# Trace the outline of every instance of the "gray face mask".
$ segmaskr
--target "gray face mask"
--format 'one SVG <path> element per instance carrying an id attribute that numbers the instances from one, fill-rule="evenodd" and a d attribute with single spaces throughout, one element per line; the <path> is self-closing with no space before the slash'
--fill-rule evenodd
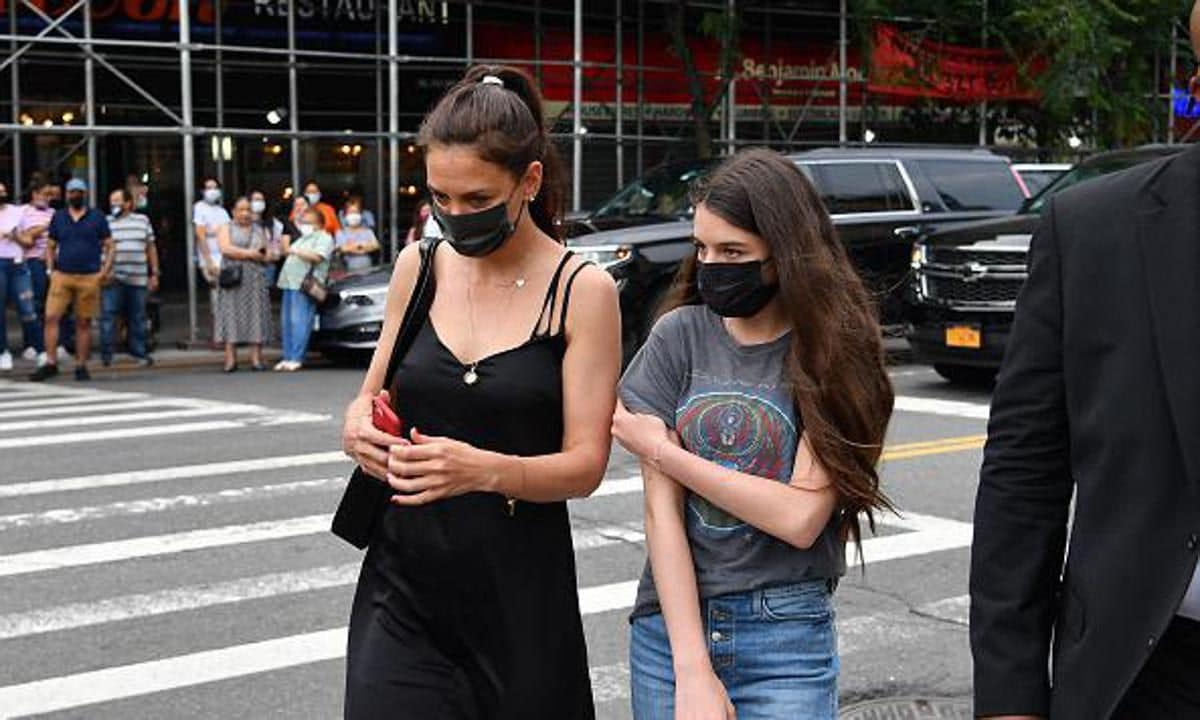
<path id="1" fill-rule="evenodd" d="M 461 255 L 468 257 L 483 257 L 492 253 L 499 249 L 515 231 L 520 222 L 525 206 L 523 201 L 515 222 L 508 218 L 508 203 L 519 187 L 504 201 L 484 210 L 471 213 L 445 214 L 437 207 L 436 203 L 431 206 L 432 215 L 442 231 L 444 239 Z"/>

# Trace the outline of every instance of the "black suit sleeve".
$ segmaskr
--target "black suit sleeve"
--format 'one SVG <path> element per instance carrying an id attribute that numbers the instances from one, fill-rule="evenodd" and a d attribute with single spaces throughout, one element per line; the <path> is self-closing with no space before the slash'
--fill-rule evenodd
<path id="1" fill-rule="evenodd" d="M 1064 398 L 1061 259 L 1055 208 L 1051 203 L 1031 244 L 1029 276 L 1018 301 L 1012 334 L 994 394 L 976 506 L 970 582 L 971 606 L 971 642 L 974 661 L 975 713 L 980 716 L 1011 714 L 1048 715 L 1050 688 L 1048 664 L 1052 629 L 1058 606 L 1057 596 L 1063 560 L 1068 512 L 1073 486 L 1069 465 L 1068 423 Z"/>

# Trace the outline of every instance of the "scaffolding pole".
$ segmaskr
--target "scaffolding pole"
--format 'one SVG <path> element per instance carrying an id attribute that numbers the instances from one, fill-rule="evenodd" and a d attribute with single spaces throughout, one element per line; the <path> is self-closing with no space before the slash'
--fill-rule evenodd
<path id="1" fill-rule="evenodd" d="M 381 135 L 385 130 L 384 125 L 385 121 L 383 105 L 383 76 L 381 18 L 383 14 L 375 7 L 373 18 L 375 26 L 375 43 L 376 59 L 374 73 L 374 84 L 376 96 L 376 134 Z M 385 228 L 384 222 L 391 210 L 385 205 L 384 166 L 385 162 L 384 143 L 377 139 L 374 141 L 375 163 L 376 219 L 377 225 L 374 229 L 376 233 L 381 235 Z M 394 245 L 389 245 L 392 249 L 391 259 L 395 257 Z"/>
<path id="2" fill-rule="evenodd" d="M 1175 126 L 1176 122 L 1175 101 L 1175 85 L 1178 69 L 1178 22 L 1172 19 L 1172 25 L 1169 68 L 1170 75 L 1167 86 L 1168 110 L 1167 144 L 1175 144 Z"/>
<path id="3" fill-rule="evenodd" d="M 733 155 L 736 151 L 737 104 L 736 99 L 737 86 L 735 69 L 730 67 L 731 76 L 728 80 L 728 86 L 725 106 L 726 110 L 726 155 Z M 736 8 L 735 4 L 736 0 L 728 0 L 727 7 L 727 20 L 729 24 L 726 30 L 727 33 L 734 33 L 736 26 L 735 19 Z"/>
<path id="4" fill-rule="evenodd" d="M 466 6 L 465 25 L 466 59 L 468 67 L 475 65 L 474 50 L 474 10 L 472 0 L 467 0 Z"/>
<path id="5" fill-rule="evenodd" d="M 623 52 L 623 17 L 621 0 L 616 0 L 615 23 L 616 73 L 615 98 L 616 102 L 615 114 L 616 136 L 616 188 L 621 188 L 624 184 L 624 100 L 623 93 L 624 75 Z"/>
<path id="6" fill-rule="evenodd" d="M 288 5 L 287 32 L 288 55 L 289 91 L 289 126 L 292 132 L 290 143 L 291 184 L 294 198 L 304 192 L 300 185 L 300 146 L 298 133 L 299 129 L 298 106 L 298 85 L 296 55 L 296 35 L 295 31 L 296 9 L 296 0 L 289 0 Z"/>
<path id="7" fill-rule="evenodd" d="M 582 46 L 583 40 L 582 17 L 582 0 L 574 0 L 574 42 L 573 57 L 574 61 L 573 78 L 573 118 L 572 211 L 578 212 L 581 208 L 582 152 L 583 127 L 582 122 Z"/>
<path id="8" fill-rule="evenodd" d="M 179 0 L 179 28 L 180 60 L 183 160 L 183 184 L 185 223 L 186 250 L 189 332 L 189 343 L 194 344 L 197 339 L 198 320 L 195 251 L 195 232 L 188 211 L 192 205 L 195 192 L 195 167 L 193 125 L 190 32 L 190 13 L 187 0 Z"/>
<path id="9" fill-rule="evenodd" d="M 83 7 L 84 48 L 85 54 L 85 96 L 87 124 L 91 126 L 95 125 L 95 99 L 93 50 L 90 43 L 92 36 L 92 25 L 91 2 L 88 0 Z M 93 207 L 97 206 L 97 151 L 95 134 L 88 134 L 87 139 L 87 174 L 89 205 Z"/>
<path id="10" fill-rule="evenodd" d="M 217 135 L 217 141 L 215 157 L 217 177 L 223 188 L 227 185 L 226 181 L 224 151 L 224 138 L 219 132 L 224 124 L 224 102 L 222 40 L 222 0 L 213 0 L 214 12 L 214 40 L 216 45 L 214 74 L 215 78 L 215 104 Z M 235 193 L 243 192 L 241 188 L 234 188 Z"/>
<path id="11" fill-rule="evenodd" d="M 15 37 L 18 33 L 17 0 L 9 0 L 9 21 L 10 31 L 14 38 L 9 42 L 14 61 L 11 68 L 10 84 L 11 90 L 11 119 L 13 125 L 20 125 L 20 85 L 19 70 L 20 64 L 17 55 L 17 41 Z M 22 172 L 21 133 L 13 132 L 12 137 L 13 155 L 12 188 L 15 197 L 18 203 L 22 194 Z"/>
<path id="12" fill-rule="evenodd" d="M 847 119 L 848 86 L 847 71 L 847 55 L 848 41 L 847 18 L 847 0 L 840 0 L 839 11 L 839 31 L 838 52 L 839 56 L 838 123 L 838 130 L 839 144 L 844 145 L 848 142 Z"/>
<path id="13" fill-rule="evenodd" d="M 978 105 L 979 118 L 978 137 L 978 144 L 982 147 L 988 146 L 987 137 L 988 131 L 987 118 L 988 110 L 987 89 L 985 86 L 985 95 Z M 988 45 L 988 30 L 989 12 L 987 0 L 982 0 L 982 14 L 981 37 L 982 46 L 985 50 Z"/>
<path id="14" fill-rule="evenodd" d="M 639 177 L 644 174 L 644 146 L 643 142 L 644 128 L 644 95 L 645 89 L 644 66 L 644 9 L 645 3 L 640 1 L 636 4 L 638 8 L 637 23 L 637 44 L 636 55 L 637 71 L 636 90 L 637 94 L 636 143 L 636 153 L 637 171 Z"/>
<path id="15" fill-rule="evenodd" d="M 389 87 L 388 100 L 389 191 L 388 196 L 390 244 L 393 258 L 397 255 L 399 244 L 398 236 L 399 230 L 398 203 L 399 159 L 397 133 L 399 116 L 398 101 L 398 76 L 397 53 L 398 40 L 397 36 L 398 8 L 397 0 L 388 0 L 388 53 L 389 72 L 388 83 Z"/>

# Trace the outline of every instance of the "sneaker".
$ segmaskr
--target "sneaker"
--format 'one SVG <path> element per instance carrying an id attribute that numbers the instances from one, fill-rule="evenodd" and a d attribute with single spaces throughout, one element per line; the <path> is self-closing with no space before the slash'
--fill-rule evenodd
<path id="1" fill-rule="evenodd" d="M 285 372 L 294 372 L 298 370 L 302 367 L 301 363 L 294 361 L 284 361 L 282 370 Z"/>
<path id="2" fill-rule="evenodd" d="M 28 377 L 31 382 L 42 382 L 46 380 L 54 378 L 58 375 L 58 369 L 56 364 L 44 364 Z"/>
<path id="3" fill-rule="evenodd" d="M 111 367 L 113 360 L 112 356 L 103 356 L 102 354 L 101 360 L 102 366 L 106 368 Z"/>
<path id="4" fill-rule="evenodd" d="M 64 346 L 60 345 L 57 348 L 57 359 L 59 362 L 64 361 L 70 359 L 70 353 Z"/>
<path id="5" fill-rule="evenodd" d="M 87 381 L 91 379 L 90 373 L 85 365 L 81 365 L 76 367 L 74 372 L 75 380 L 80 382 Z"/>
<path id="6" fill-rule="evenodd" d="M 289 361 L 281 360 L 273 366 L 273 371 L 277 372 L 281 372 L 286 370 L 290 364 Z"/>
<path id="7" fill-rule="evenodd" d="M 22 358 L 27 361 L 35 361 L 39 354 L 33 346 L 27 346 L 22 353 Z"/>
<path id="8" fill-rule="evenodd" d="M 0 371 L 11 371 L 13 368 L 13 358 L 10 352 L 6 351 L 0 354 Z"/>
<path id="9" fill-rule="evenodd" d="M 137 366 L 140 368 L 148 368 L 154 366 L 154 361 L 152 356 L 148 355 L 137 359 Z"/>
<path id="10" fill-rule="evenodd" d="M 48 361 L 48 356 L 46 352 L 42 352 L 37 354 L 36 359 L 36 367 L 40 368 L 46 365 Z"/>

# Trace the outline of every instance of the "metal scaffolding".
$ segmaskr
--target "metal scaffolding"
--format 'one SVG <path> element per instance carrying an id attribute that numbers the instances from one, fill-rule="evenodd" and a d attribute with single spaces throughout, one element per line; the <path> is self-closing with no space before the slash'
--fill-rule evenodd
<path id="1" fill-rule="evenodd" d="M 178 37 L 174 40 L 129 39 L 94 35 L 91 0 L 77 0 L 54 18 L 32 0 L 8 0 L 8 32 L 0 36 L 9 46 L 9 55 L 0 60 L 0 72 L 10 71 L 11 111 L 0 129 L 11 143 L 13 190 L 20 196 L 26 169 L 21 140 L 22 136 L 55 135 L 80 136 L 86 149 L 87 178 L 93 206 L 98 198 L 98 141 L 107 136 L 179 137 L 182 150 L 182 197 L 184 212 L 189 214 L 196 197 L 196 141 L 214 139 L 217 178 L 226 181 L 226 144 L 234 138 L 276 137 L 288 139 L 291 189 L 299 194 L 303 177 L 302 143 L 307 140 L 346 139 L 346 131 L 306 128 L 301 119 L 299 71 L 304 62 L 339 61 L 368 64 L 375 74 L 376 118 L 372 130 L 354 130 L 353 139 L 375 143 L 375 169 L 382 231 L 386 227 L 391 253 L 397 252 L 403 219 L 399 217 L 401 143 L 415 140 L 414 132 L 401 129 L 400 72 L 404 66 L 455 68 L 490 59 L 477 57 L 478 0 L 455 3 L 463 10 L 464 57 L 401 54 L 398 33 L 402 9 L 398 0 L 386 0 L 386 13 L 375 3 L 375 27 L 386 32 L 386 55 L 379 52 L 382 38 L 377 38 L 373 52 L 304 48 L 297 46 L 297 3 L 281 0 L 277 5 L 286 17 L 286 47 L 253 46 L 239 35 L 227 43 L 221 1 L 213 2 L 213 42 L 196 42 L 192 18 L 197 9 L 190 0 L 174 0 L 178 14 Z M 572 210 L 582 207 L 584 142 L 613 142 L 616 187 L 647 168 L 646 143 L 673 146 L 686 141 L 674 134 L 650 134 L 644 111 L 647 97 L 646 78 L 649 73 L 676 73 L 678 68 L 650 66 L 646 61 L 646 8 L 661 5 L 663 0 L 638 0 L 634 11 L 620 0 L 609 2 L 616 49 L 610 62 L 585 59 L 585 2 L 561 3 L 559 18 L 571 13 L 572 57 L 542 58 L 541 29 L 546 9 L 536 0 L 533 8 L 535 27 L 535 72 L 540 76 L 546 68 L 571 69 L 570 132 L 554 132 L 555 140 L 571 142 Z M 49 126 L 31 124 L 23 114 L 21 61 L 38 47 L 56 53 L 72 49 L 82 52 L 84 75 L 84 122 Z M 226 67 L 274 59 L 286 65 L 287 82 L 286 127 L 250 127 L 228 120 Z M 121 69 L 106 53 L 141 52 L 178 53 L 180 103 L 174 107 Z M 163 124 L 120 124 L 97 118 L 97 68 L 111 74 L 159 113 Z M 592 69 L 615 73 L 615 102 L 610 115 L 613 133 L 586 127 L 583 112 L 585 72 Z M 197 124 L 195 101 L 197 56 L 206 57 L 214 70 L 214 122 Z M 185 227 L 190 340 L 198 340 L 197 284 L 194 233 Z M 718 115 L 721 143 L 728 151 L 738 144 L 736 84 L 732 82 Z M 841 3 L 839 49 L 839 138 L 846 142 L 846 2 Z M 626 22 L 635 23 L 636 62 L 628 63 L 624 57 Z M 43 25 L 33 34 L 23 33 L 18 20 L 23 14 L 38 18 Z M 633 74 L 633 118 L 626 110 L 626 73 Z M 708 5 L 734 14 L 734 0 L 716 0 Z M 632 143 L 635 153 L 632 172 L 626 172 L 626 149 Z M 380 74 L 384 63 L 386 67 L 386 109 L 383 105 L 384 84 Z M 82 34 L 68 29 L 69 19 L 82 27 Z M 778 144 L 787 146 L 793 138 L 781 136 Z M 529 62 L 505 57 L 494 62 Z M 752 7 L 753 3 L 738 3 L 738 8 Z M 777 12 L 756 7 L 757 13 Z"/>

